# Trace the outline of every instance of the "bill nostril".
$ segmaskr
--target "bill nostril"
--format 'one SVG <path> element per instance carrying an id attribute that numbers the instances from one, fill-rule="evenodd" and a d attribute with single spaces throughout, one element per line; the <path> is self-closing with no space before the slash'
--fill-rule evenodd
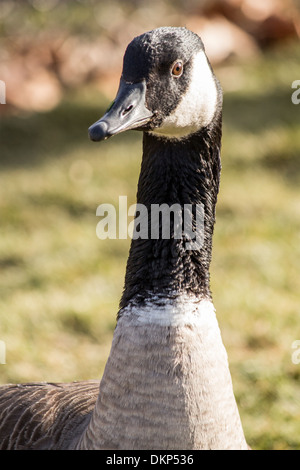
<path id="1" fill-rule="evenodd" d="M 132 104 L 128 106 L 128 107 L 123 110 L 122 115 L 124 116 L 130 112 L 132 110 L 133 106 Z"/>

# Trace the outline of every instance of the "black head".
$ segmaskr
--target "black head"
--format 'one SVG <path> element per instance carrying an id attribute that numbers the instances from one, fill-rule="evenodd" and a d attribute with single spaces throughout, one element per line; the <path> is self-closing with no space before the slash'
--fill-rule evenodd
<path id="1" fill-rule="evenodd" d="M 212 120 L 219 102 L 223 100 L 220 88 L 205 54 L 203 43 L 198 35 L 184 28 L 163 27 L 153 30 L 135 38 L 128 46 L 124 56 L 123 69 L 117 96 L 112 106 L 102 118 L 89 128 L 90 139 L 98 141 L 120 132 L 130 129 L 138 129 L 152 132 L 166 138 L 181 138 L 194 132 L 205 126 Z"/>

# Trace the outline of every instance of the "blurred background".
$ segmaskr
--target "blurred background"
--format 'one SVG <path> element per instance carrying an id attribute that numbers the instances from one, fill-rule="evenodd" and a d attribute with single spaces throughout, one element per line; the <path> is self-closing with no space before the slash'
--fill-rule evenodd
<path id="1" fill-rule="evenodd" d="M 185 26 L 202 36 L 207 54 L 224 89 L 224 127 L 221 187 L 217 210 L 211 278 L 213 297 L 230 363 L 235 391 L 248 443 L 255 449 L 300 449 L 300 365 L 292 362 L 292 343 L 300 337 L 299 269 L 300 263 L 300 106 L 292 103 L 292 83 L 300 78 L 300 2 L 295 0 L 181 0 L 73 1 L 43 0 L 18 1 L 2 0 L 0 6 L 0 79 L 6 84 L 6 104 L 0 104 L 0 340 L 6 344 L 6 364 L 0 364 L 0 383 L 39 381 L 68 381 L 100 378 L 109 352 L 122 288 L 130 240 L 99 240 L 96 235 L 96 207 L 103 202 L 118 204 L 119 195 L 128 195 L 128 205 L 134 204 L 141 157 L 141 133 L 130 132 L 98 145 L 88 141 L 87 128 L 101 116 L 117 91 L 124 50 L 132 37 L 159 26 Z"/>

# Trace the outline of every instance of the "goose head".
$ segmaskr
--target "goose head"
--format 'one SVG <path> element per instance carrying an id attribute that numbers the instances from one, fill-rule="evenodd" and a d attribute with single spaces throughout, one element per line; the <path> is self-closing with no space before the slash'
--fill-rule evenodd
<path id="1" fill-rule="evenodd" d="M 146 131 L 161 138 L 172 139 L 182 139 L 208 126 L 214 119 L 216 113 L 222 108 L 222 92 L 205 53 L 203 44 L 199 36 L 185 28 L 164 27 L 153 30 L 135 38 L 128 46 L 124 55 L 123 68 L 118 91 L 115 99 L 103 117 L 89 128 L 89 136 L 92 141 L 101 141 L 121 132 L 132 129 Z"/>

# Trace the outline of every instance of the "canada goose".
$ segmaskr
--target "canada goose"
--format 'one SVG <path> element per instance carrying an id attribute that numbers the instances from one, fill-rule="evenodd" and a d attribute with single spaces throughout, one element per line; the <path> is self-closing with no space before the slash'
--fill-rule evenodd
<path id="1" fill-rule="evenodd" d="M 124 289 L 121 300 L 111 350 L 100 385 L 99 395 L 97 382 L 62 384 L 41 384 L 7 385 L 0 389 L 0 448 L 79 449 L 247 449 L 233 390 L 226 352 L 222 342 L 210 291 L 209 278 L 216 201 L 219 186 L 222 113 L 222 91 L 205 54 L 203 43 L 197 35 L 184 28 L 164 27 L 148 32 L 134 39 L 126 49 L 119 89 L 115 100 L 104 116 L 89 128 L 90 140 L 99 141 L 129 129 L 143 130 L 143 155 L 136 202 L 148 208 L 153 204 L 176 204 L 181 213 L 185 204 L 204 207 L 204 223 L 201 243 L 197 249 L 188 249 L 189 237 L 185 234 L 179 238 L 174 237 L 175 223 L 171 221 L 171 238 L 137 238 L 132 240 L 127 266 Z"/>

